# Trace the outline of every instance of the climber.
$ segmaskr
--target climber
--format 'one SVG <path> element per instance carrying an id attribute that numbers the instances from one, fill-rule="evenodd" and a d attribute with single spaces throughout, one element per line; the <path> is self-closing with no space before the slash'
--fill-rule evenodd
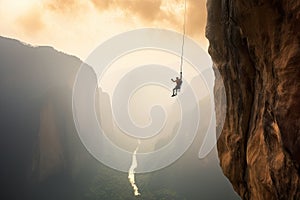
<path id="1" fill-rule="evenodd" d="M 177 91 L 180 90 L 182 83 L 182 73 L 180 73 L 180 78 L 178 77 L 177 76 L 175 80 L 172 79 L 170 80 L 176 83 L 175 89 L 174 87 L 172 96 L 173 97 L 177 95 Z"/>

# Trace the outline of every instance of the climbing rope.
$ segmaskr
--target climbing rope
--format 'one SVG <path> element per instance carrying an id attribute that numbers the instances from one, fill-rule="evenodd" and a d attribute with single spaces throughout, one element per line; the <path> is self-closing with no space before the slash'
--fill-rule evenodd
<path id="1" fill-rule="evenodd" d="M 185 34 L 186 19 L 186 0 L 184 0 L 184 16 L 183 27 L 182 40 L 181 53 L 180 68 L 180 78 L 182 78 L 182 70 L 183 64 L 184 48 L 185 38 L 186 32 Z"/>
<path id="2" fill-rule="evenodd" d="M 180 91 L 180 89 L 182 82 L 182 76 L 183 72 L 182 74 L 183 62 L 184 50 L 185 36 L 186 32 L 185 34 L 186 18 L 186 0 L 184 0 L 184 19 L 183 24 L 182 41 L 181 51 L 180 66 L 180 77 L 179 81 L 177 76 L 176 79 L 177 80 L 170 79 L 174 82 L 176 82 L 176 86 L 173 90 L 173 93 L 171 97 L 173 97 L 177 95 L 177 91 L 181 92 Z"/>

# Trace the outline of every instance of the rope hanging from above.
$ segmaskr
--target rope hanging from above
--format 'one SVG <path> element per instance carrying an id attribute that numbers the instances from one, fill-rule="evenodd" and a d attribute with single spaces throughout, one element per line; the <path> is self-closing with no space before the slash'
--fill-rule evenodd
<path id="1" fill-rule="evenodd" d="M 183 81 L 182 80 L 182 76 L 183 72 L 182 74 L 183 62 L 184 50 L 185 36 L 186 32 L 185 34 L 186 15 L 186 0 L 184 0 L 184 18 L 183 25 L 182 42 L 181 50 L 180 67 L 180 78 L 176 77 L 176 80 L 171 79 L 171 81 L 176 83 L 176 85 L 174 89 L 173 88 L 173 93 L 171 97 L 175 97 L 176 96 L 178 91 L 180 92 L 180 89 Z"/>
<path id="2" fill-rule="evenodd" d="M 186 18 L 186 0 L 184 0 L 184 17 L 183 26 L 182 41 L 181 52 L 180 67 L 180 79 L 182 79 L 182 72 L 183 64 L 184 48 L 185 38 L 186 32 L 185 34 Z"/>

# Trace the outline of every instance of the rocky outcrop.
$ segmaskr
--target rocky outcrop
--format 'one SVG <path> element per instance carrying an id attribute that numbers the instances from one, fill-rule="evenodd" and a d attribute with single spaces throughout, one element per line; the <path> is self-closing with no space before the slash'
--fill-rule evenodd
<path id="1" fill-rule="evenodd" d="M 243 199 L 300 199 L 300 184 L 299 175 L 300 153 L 300 14 L 300 1 L 276 0 L 257 0 L 253 1 L 243 0 L 238 1 L 226 0 L 208 0 L 207 4 L 208 12 L 208 20 L 206 34 L 210 42 L 209 52 L 216 68 L 220 71 L 221 77 L 217 77 L 215 89 L 216 102 L 224 101 L 219 94 L 220 81 L 223 77 L 226 94 L 227 108 L 226 119 L 222 133 L 218 141 L 218 152 L 221 166 L 225 175 L 229 178 L 234 188 Z"/>

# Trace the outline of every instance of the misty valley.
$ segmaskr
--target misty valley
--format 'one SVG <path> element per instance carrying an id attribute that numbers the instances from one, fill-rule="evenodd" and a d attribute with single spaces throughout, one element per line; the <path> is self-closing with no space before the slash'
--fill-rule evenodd
<path id="1" fill-rule="evenodd" d="M 222 173 L 215 148 L 205 159 L 198 159 L 199 143 L 202 137 L 199 133 L 190 148 L 175 163 L 163 169 L 154 172 L 142 174 L 135 174 L 135 181 L 141 195 L 135 197 L 131 186 L 128 180 L 128 173 L 115 170 L 103 165 L 90 154 L 81 142 L 74 125 L 72 114 L 72 88 L 76 73 L 82 62 L 77 58 L 57 51 L 50 47 L 32 47 L 15 40 L 0 37 L 0 57 L 1 61 L 0 74 L 1 105 L 0 109 L 1 127 L 1 160 L 0 171 L 2 190 L 1 199 L 90 199 L 159 199 L 210 199 L 239 199 Z M 106 115 L 105 128 L 112 133 L 109 137 L 118 143 L 118 134 L 108 116 L 112 116 L 109 103 L 109 96 L 99 88 L 98 93 L 102 100 L 98 106 L 99 110 L 98 117 L 101 118 L 101 109 Z M 158 148 L 168 141 L 169 136 L 157 143 L 152 148 Z M 132 143 L 132 153 L 137 144 Z"/>

